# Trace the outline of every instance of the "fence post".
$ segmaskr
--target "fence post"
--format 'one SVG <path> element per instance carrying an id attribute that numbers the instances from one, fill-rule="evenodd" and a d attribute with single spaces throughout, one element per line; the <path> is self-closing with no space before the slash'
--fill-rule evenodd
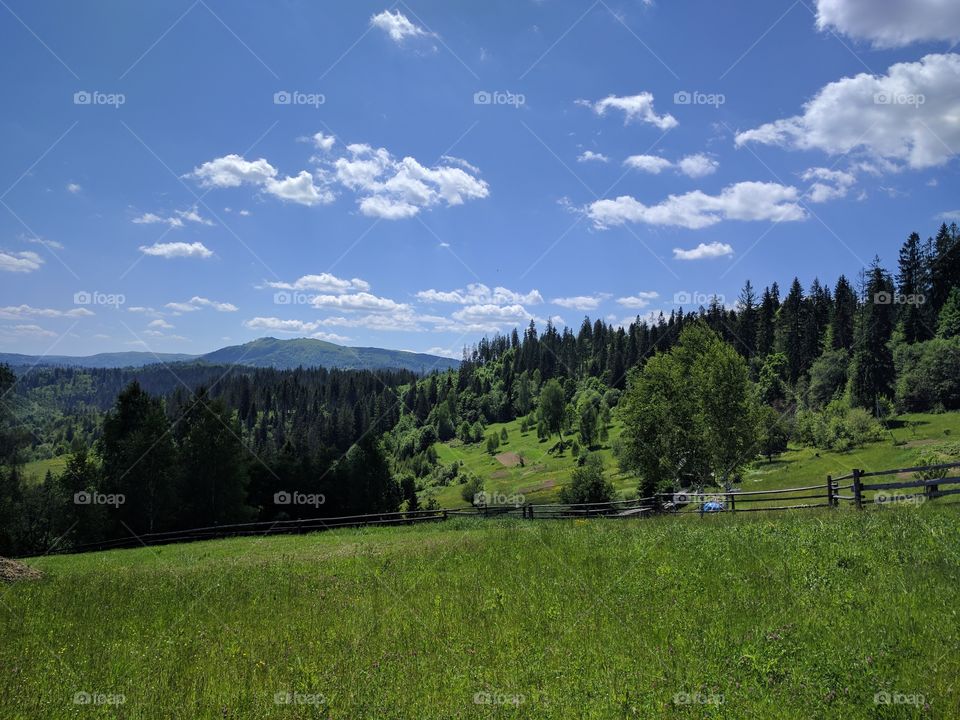
<path id="1" fill-rule="evenodd" d="M 729 507 L 731 512 L 735 512 L 735 499 L 733 493 L 729 493 L 727 496 L 728 502 Z"/>
<path id="2" fill-rule="evenodd" d="M 853 477 L 853 488 L 855 505 L 858 510 L 862 510 L 862 485 L 860 477 L 862 472 L 860 469 L 854 469 L 852 473 Z"/>
<path id="3" fill-rule="evenodd" d="M 827 475 L 826 486 L 828 505 L 828 507 L 835 507 L 835 500 L 833 490 L 833 483 L 831 475 Z"/>

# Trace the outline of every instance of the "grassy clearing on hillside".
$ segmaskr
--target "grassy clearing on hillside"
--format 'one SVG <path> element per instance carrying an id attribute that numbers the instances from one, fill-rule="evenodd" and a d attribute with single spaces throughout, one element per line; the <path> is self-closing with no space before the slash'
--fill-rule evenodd
<path id="1" fill-rule="evenodd" d="M 32 461 L 23 465 L 23 473 L 26 480 L 31 483 L 38 483 L 42 482 L 48 470 L 55 475 L 62 473 L 65 468 L 69 458 L 67 455 L 63 455 L 46 459 Z"/>
<path id="2" fill-rule="evenodd" d="M 812 511 L 766 516 L 529 522 L 464 520 L 410 528 L 338 531 L 307 536 L 228 540 L 157 548 L 34 559 L 46 578 L 0 588 L 0 717 L 17 719 L 90 717 L 151 718 L 564 718 L 869 718 L 960 717 L 958 600 L 960 521 L 956 508 L 930 505 L 851 512 Z M 83 692 L 126 701 L 122 705 L 76 706 L 73 697 Z M 921 705 L 877 705 L 877 693 L 923 701 Z"/>
<path id="3" fill-rule="evenodd" d="M 908 466 L 915 463 L 918 451 L 924 446 L 945 442 L 960 442 L 960 413 L 902 415 L 892 422 L 884 440 L 848 452 L 835 452 L 794 445 L 770 463 L 761 458 L 745 473 L 741 489 L 754 490 L 799 487 L 824 483 L 829 473 L 835 477 L 850 473 L 855 467 L 866 470 L 882 470 Z M 505 495 L 522 494 L 528 502 L 557 502 L 560 489 L 569 482 L 575 461 L 569 450 L 559 456 L 546 455 L 546 450 L 557 441 L 539 442 L 533 429 L 521 435 L 519 420 L 510 423 L 489 425 L 485 434 L 498 433 L 506 427 L 510 439 L 497 452 L 517 452 L 525 457 L 525 467 L 506 468 L 485 451 L 483 444 L 465 445 L 458 441 L 436 445 L 439 459 L 444 465 L 461 459 L 465 468 L 484 479 L 487 491 Z M 599 452 L 617 491 L 623 496 L 636 496 L 637 479 L 632 475 L 620 473 L 610 447 L 614 439 L 620 435 L 622 428 L 616 421 L 610 429 L 610 439 Z M 437 500 L 443 508 L 467 505 L 460 495 L 460 484 L 437 489 Z"/>

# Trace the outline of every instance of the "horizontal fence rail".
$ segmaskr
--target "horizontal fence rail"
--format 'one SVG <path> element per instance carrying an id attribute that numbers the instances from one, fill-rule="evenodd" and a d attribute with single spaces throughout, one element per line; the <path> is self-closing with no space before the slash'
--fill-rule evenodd
<path id="1" fill-rule="evenodd" d="M 619 501 L 571 504 L 557 503 L 531 503 L 393 512 L 217 525 L 178 531 L 149 533 L 71 547 L 53 552 L 82 552 L 236 537 L 296 534 L 349 527 L 406 525 L 445 521 L 453 517 L 511 517 L 524 519 L 643 518 L 658 515 L 706 515 L 718 513 L 759 512 L 838 507 L 841 501 L 852 503 L 858 510 L 869 504 L 878 505 L 899 502 L 920 502 L 960 494 L 960 486 L 942 490 L 942 486 L 960 485 L 960 462 L 935 465 L 867 472 L 858 469 L 836 478 L 828 476 L 823 484 L 791 488 L 743 491 L 732 489 L 710 491 L 690 490 Z M 920 495 L 890 494 L 889 490 L 921 489 Z M 864 483 L 863 478 L 879 478 L 893 476 L 893 481 Z M 909 480 L 898 477 L 913 472 L 914 478 Z M 921 477 L 942 472 L 942 477 Z M 850 496 L 839 491 L 853 491 Z"/>

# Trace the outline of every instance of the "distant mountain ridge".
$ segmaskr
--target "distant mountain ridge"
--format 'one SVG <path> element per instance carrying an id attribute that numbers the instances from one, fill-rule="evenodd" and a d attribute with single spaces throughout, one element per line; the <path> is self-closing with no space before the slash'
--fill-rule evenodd
<path id="1" fill-rule="evenodd" d="M 198 362 L 209 364 L 232 364 L 280 369 L 293 369 L 299 367 L 320 367 L 344 369 L 405 369 L 420 373 L 459 367 L 459 360 L 427 354 L 371 347 L 349 347 L 311 338 L 283 339 L 265 337 L 240 345 L 226 347 L 201 355 L 156 353 L 137 351 L 113 353 L 102 353 L 89 356 L 40 356 L 11 353 L 0 353 L 0 363 L 15 366 L 49 365 L 85 368 L 109 368 L 140 367 L 162 363 Z"/>

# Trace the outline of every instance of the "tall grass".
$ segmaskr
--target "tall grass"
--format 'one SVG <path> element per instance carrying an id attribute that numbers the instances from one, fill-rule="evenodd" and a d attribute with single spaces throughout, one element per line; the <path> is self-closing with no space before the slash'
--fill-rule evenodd
<path id="1" fill-rule="evenodd" d="M 960 529 L 956 507 L 930 505 L 854 512 L 809 511 L 768 516 L 534 522 L 459 520 L 429 527 L 347 530 L 307 536 L 228 540 L 76 556 L 39 558 L 29 563 L 45 571 L 46 579 L 0 588 L 0 717 L 7 718 L 551 718 L 692 717 L 785 718 L 958 717 Z M 77 692 L 94 695 L 92 704 L 75 705 Z"/>

